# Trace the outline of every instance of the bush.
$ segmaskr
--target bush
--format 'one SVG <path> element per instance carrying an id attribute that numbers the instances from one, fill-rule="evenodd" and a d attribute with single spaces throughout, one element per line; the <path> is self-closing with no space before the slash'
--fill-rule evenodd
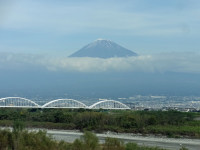
<path id="1" fill-rule="evenodd" d="M 97 136 L 91 132 L 87 131 L 85 131 L 82 137 L 81 138 L 81 139 L 83 143 L 83 147 L 88 150 L 97 150 L 99 148 L 99 144 L 98 141 L 99 143 Z"/>
<path id="2" fill-rule="evenodd" d="M 103 150 L 125 150 L 125 148 L 124 143 L 118 140 L 119 139 L 111 138 L 106 138 L 105 143 L 103 146 Z"/>

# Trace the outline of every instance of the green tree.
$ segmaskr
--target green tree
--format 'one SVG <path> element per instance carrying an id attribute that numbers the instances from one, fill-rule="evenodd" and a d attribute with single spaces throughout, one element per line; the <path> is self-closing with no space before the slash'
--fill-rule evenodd
<path id="1" fill-rule="evenodd" d="M 9 149 L 14 149 L 14 143 L 12 133 L 8 130 L 0 130 L 0 150 L 3 150 L 6 149 L 4 150 Z"/>
<path id="2" fill-rule="evenodd" d="M 91 132 L 87 131 L 85 131 L 81 138 L 81 139 L 83 142 L 83 146 L 85 149 L 86 150 L 97 150 L 99 147 L 99 142 L 97 136 Z"/>
<path id="3" fill-rule="evenodd" d="M 137 144 L 135 143 L 127 143 L 126 146 L 126 150 L 135 150 L 139 149 Z"/>
<path id="4" fill-rule="evenodd" d="M 103 150 L 125 150 L 125 148 L 124 143 L 118 140 L 119 139 L 111 138 L 107 138 L 106 137 L 105 142 L 103 146 Z"/>
<path id="5" fill-rule="evenodd" d="M 13 127 L 13 135 L 14 145 L 13 143 L 14 149 L 18 150 L 19 148 L 20 150 L 20 144 L 22 136 L 22 131 L 23 131 L 25 127 L 23 122 L 22 121 L 16 120 L 15 122 L 14 120 Z"/>
<path id="6" fill-rule="evenodd" d="M 179 149 L 182 150 L 189 150 L 184 146 L 183 146 Z"/>
<path id="7" fill-rule="evenodd" d="M 84 146 L 82 141 L 78 139 L 77 139 L 73 142 L 72 147 L 71 149 L 74 150 L 84 150 Z"/>

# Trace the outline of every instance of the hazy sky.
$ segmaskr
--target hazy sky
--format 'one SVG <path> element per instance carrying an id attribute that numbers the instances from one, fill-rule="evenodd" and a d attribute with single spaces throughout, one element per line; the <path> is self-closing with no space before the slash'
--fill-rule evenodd
<path id="1" fill-rule="evenodd" d="M 33 53 L 54 54 L 67 56 L 79 49 L 83 46 L 99 38 L 108 39 L 117 43 L 140 54 L 148 54 L 174 52 L 191 52 L 198 53 L 200 49 L 199 37 L 200 33 L 200 1 L 198 0 L 75 0 L 17 0 L 0 0 L 0 52 Z"/>
<path id="2" fill-rule="evenodd" d="M 119 95 L 149 94 L 192 95 L 199 94 L 200 84 L 200 0 L 0 0 L 0 96 L 5 92 L 5 96 L 14 95 L 24 89 L 25 93 L 43 90 L 51 89 L 52 94 L 62 91 L 65 93 L 71 90 L 76 94 L 78 90 L 85 91 L 90 94 L 94 92 L 107 93 L 111 95 Z M 110 58 L 106 59 L 96 58 L 69 58 L 68 56 L 98 38 L 108 39 L 117 43 L 139 54 L 139 57 Z"/>

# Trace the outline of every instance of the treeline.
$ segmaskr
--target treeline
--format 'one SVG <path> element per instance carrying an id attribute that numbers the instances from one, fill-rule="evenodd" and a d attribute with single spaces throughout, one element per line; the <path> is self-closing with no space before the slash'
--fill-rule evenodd
<path id="1" fill-rule="evenodd" d="M 0 108 L 0 126 L 12 126 L 12 120 L 19 120 L 24 121 L 27 127 L 55 128 L 60 129 L 77 129 L 82 131 L 85 130 L 100 132 L 106 131 L 123 132 L 135 133 L 150 134 L 148 133 L 157 134 L 162 134 L 171 137 L 189 136 L 192 137 L 200 138 L 200 121 L 193 119 L 200 115 L 199 113 L 195 113 L 189 112 L 188 113 L 173 111 L 164 111 L 166 112 L 158 111 L 135 111 L 129 110 L 109 111 L 101 110 L 67 109 L 26 109 L 4 108 Z"/>
<path id="2" fill-rule="evenodd" d="M 26 130 L 24 130 L 19 121 L 15 123 L 12 131 L 8 130 L 0 130 L 0 150 L 165 150 L 157 147 L 154 147 L 140 146 L 134 143 L 129 143 L 125 144 L 121 141 L 117 139 L 111 138 L 106 138 L 104 143 L 99 145 L 99 141 L 96 135 L 91 132 L 86 131 L 81 137 L 80 139 L 76 139 L 73 143 L 69 143 L 62 141 L 56 141 L 52 138 L 48 136 L 47 135 L 45 131 L 33 132 L 29 132 Z M 188 150 L 184 147 L 181 147 L 180 150 Z"/>

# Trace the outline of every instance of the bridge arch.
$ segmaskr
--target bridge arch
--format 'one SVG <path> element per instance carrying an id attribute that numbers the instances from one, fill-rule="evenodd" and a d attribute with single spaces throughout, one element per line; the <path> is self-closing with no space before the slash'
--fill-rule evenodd
<path id="1" fill-rule="evenodd" d="M 72 99 L 55 99 L 57 100 L 53 100 L 43 105 L 42 108 L 87 108 L 87 106 L 83 103 L 79 101 Z"/>
<path id="2" fill-rule="evenodd" d="M 36 108 L 41 107 L 39 105 L 31 100 L 25 98 L 17 97 L 4 97 L 6 98 L 1 98 L 0 101 L 0 107 L 29 107 L 31 108 L 38 107 Z"/>
<path id="3" fill-rule="evenodd" d="M 100 101 L 88 107 L 91 109 L 130 109 L 128 106 L 118 101 L 112 100 L 103 100 L 105 101 Z"/>

